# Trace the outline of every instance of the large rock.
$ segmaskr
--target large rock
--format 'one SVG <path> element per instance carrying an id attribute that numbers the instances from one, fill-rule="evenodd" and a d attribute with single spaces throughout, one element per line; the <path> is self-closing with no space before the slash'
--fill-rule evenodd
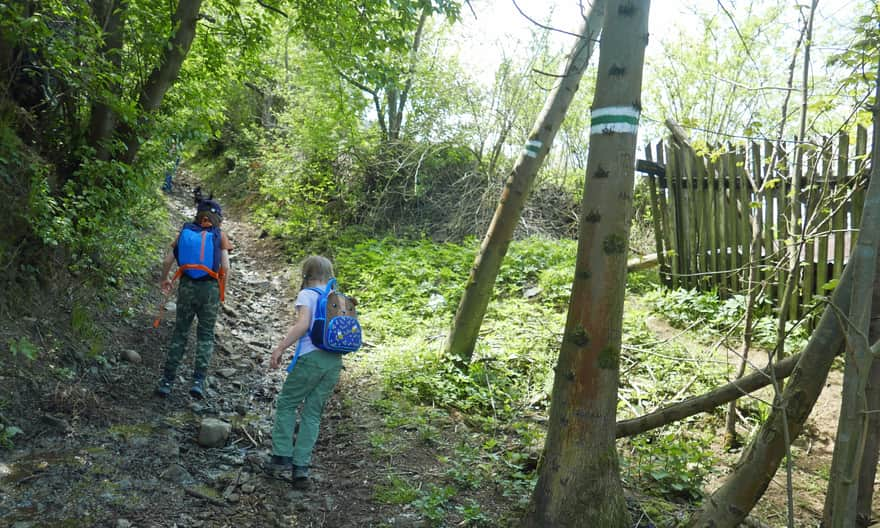
<path id="1" fill-rule="evenodd" d="M 201 446 L 211 448 L 224 446 L 231 432 L 231 424 L 215 418 L 206 418 L 202 420 L 200 428 L 198 442 Z"/>

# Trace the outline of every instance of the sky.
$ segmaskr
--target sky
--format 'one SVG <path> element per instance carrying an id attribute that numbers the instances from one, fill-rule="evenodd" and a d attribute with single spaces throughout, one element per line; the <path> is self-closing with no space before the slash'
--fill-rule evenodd
<path id="1" fill-rule="evenodd" d="M 461 57 L 463 62 L 474 66 L 474 70 L 488 72 L 488 82 L 504 51 L 515 49 L 514 42 L 528 43 L 529 31 L 536 28 L 522 13 L 543 24 L 566 31 L 575 32 L 582 20 L 580 3 L 586 4 L 589 0 L 471 0 L 463 7 L 461 24 L 455 29 L 461 40 L 464 51 Z M 719 3 L 735 15 L 741 13 L 744 5 L 756 0 L 653 0 L 651 4 L 649 18 L 649 42 L 646 52 L 648 59 L 655 54 L 662 53 L 660 42 L 664 39 L 674 37 L 677 33 L 697 26 L 695 17 L 691 12 L 692 6 L 697 5 L 705 9 L 718 9 Z M 816 21 L 817 31 L 851 24 L 852 16 L 862 9 L 864 0 L 819 0 Z M 568 51 L 574 41 L 572 37 L 557 32 L 553 39 L 561 50 Z M 793 31 L 800 26 L 798 20 L 791 20 L 790 25 Z M 794 17 L 793 10 L 788 10 L 789 14 Z"/>
<path id="2" fill-rule="evenodd" d="M 582 20 L 580 2 L 576 0 L 514 0 L 482 0 L 471 0 L 472 10 L 464 6 L 460 28 L 465 53 L 461 56 L 464 63 L 473 65 L 477 71 L 493 71 L 504 51 L 510 51 L 516 42 L 520 42 L 525 46 L 529 39 L 530 31 L 537 28 L 528 17 L 550 27 L 570 32 L 576 32 Z M 673 21 L 688 17 L 683 3 L 667 0 L 654 0 L 649 18 L 650 39 L 665 35 L 673 26 Z M 559 32 L 554 34 L 552 42 L 564 51 L 570 50 L 575 37 Z M 656 48 L 649 45 L 648 52 Z"/>
<path id="3" fill-rule="evenodd" d="M 487 86 L 491 86 L 497 66 L 505 54 L 531 55 L 526 45 L 530 42 L 530 31 L 544 31 L 528 19 L 569 32 L 576 32 L 582 20 L 580 4 L 589 0 L 471 0 L 462 7 L 462 21 L 454 29 L 459 51 L 459 61 Z M 747 14 L 750 5 L 760 7 L 786 4 L 783 16 L 775 21 L 792 34 L 780 42 L 780 48 L 787 50 L 793 47 L 802 26 L 792 0 L 652 0 L 649 15 L 649 41 L 646 51 L 645 83 L 652 83 L 651 62 L 660 63 L 665 49 L 660 43 L 675 39 L 681 32 L 700 31 L 702 26 L 693 11 L 696 5 L 702 11 L 715 13 L 723 30 L 730 30 L 729 12 L 739 26 L 748 23 Z M 848 43 L 837 42 L 836 36 L 850 33 L 840 29 L 851 27 L 856 16 L 867 12 L 869 0 L 819 0 L 812 53 L 812 67 L 815 72 L 827 68 L 827 57 Z M 575 42 L 574 37 L 555 31 L 552 41 L 557 51 L 567 53 Z M 787 69 L 790 57 L 788 51 L 776 61 L 780 71 Z M 663 134 L 661 116 L 655 116 L 655 126 Z M 598 58 L 595 54 L 591 62 L 594 67 Z M 801 1 L 805 7 L 809 2 Z"/>

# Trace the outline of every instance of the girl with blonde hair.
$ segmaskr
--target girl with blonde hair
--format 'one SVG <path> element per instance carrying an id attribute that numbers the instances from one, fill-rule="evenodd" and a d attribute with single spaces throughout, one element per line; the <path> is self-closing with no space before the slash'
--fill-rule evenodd
<path id="1" fill-rule="evenodd" d="M 271 474 L 277 477 L 284 477 L 291 472 L 294 486 L 306 488 L 309 484 L 309 468 L 313 449 L 318 435 L 322 411 L 339 378 L 342 362 L 341 355 L 319 349 L 312 342 L 309 335 L 320 295 L 313 288 L 324 289 L 333 277 L 333 266 L 329 259 L 322 256 L 311 256 L 302 261 L 302 285 L 295 302 L 296 319 L 286 335 L 273 349 L 269 368 L 280 368 L 283 351 L 293 345 L 297 345 L 294 363 L 288 369 L 289 373 L 276 400 L 276 413 L 272 436 L 272 459 L 268 469 Z M 303 403 L 295 444 L 293 438 L 296 424 L 296 410 Z"/>

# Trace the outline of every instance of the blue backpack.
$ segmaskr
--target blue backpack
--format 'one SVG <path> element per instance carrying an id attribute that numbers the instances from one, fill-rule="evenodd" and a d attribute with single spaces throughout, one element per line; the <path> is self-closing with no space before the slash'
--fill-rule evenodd
<path id="1" fill-rule="evenodd" d="M 221 233 L 219 227 L 211 227 L 205 228 L 193 223 L 186 223 L 181 230 L 174 252 L 180 270 L 192 279 L 200 279 L 206 276 L 210 276 L 216 279 L 220 270 L 221 256 Z"/>
<path id="2" fill-rule="evenodd" d="M 362 344 L 362 331 L 357 319 L 356 304 L 355 300 L 343 294 L 335 289 L 336 279 L 332 277 L 324 290 L 314 287 L 308 289 L 319 294 L 317 305 L 308 336 L 316 347 L 324 351 L 341 354 L 347 354 L 358 350 Z M 299 340 L 292 363 L 288 368 L 288 373 L 292 370 L 299 356 L 302 339 Z"/>

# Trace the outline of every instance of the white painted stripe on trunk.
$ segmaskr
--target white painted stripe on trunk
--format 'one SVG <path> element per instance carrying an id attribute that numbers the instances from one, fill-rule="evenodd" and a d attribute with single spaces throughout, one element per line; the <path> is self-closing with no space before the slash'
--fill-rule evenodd
<path id="1" fill-rule="evenodd" d="M 624 123 L 603 123 L 591 126 L 590 130 L 590 134 L 616 133 L 627 134 L 637 134 L 638 126 L 628 123 Z"/>
<path id="2" fill-rule="evenodd" d="M 609 107 L 592 110 L 591 115 L 593 117 L 600 117 L 608 115 L 618 115 L 630 117 L 634 117 L 638 119 L 640 115 L 640 111 L 631 106 L 612 106 L 614 107 Z"/>

